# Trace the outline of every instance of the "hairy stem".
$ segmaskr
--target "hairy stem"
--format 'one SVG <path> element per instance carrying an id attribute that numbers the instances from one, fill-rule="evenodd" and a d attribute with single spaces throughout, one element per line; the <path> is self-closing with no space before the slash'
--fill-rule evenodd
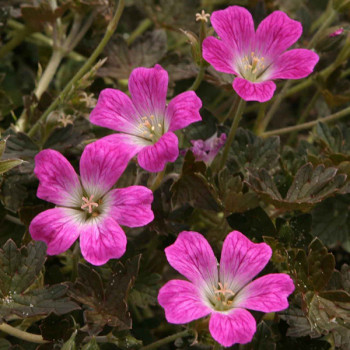
<path id="1" fill-rule="evenodd" d="M 350 115 L 350 107 L 348 107 L 340 111 L 329 116 L 312 121 L 298 125 L 293 126 L 274 130 L 266 132 L 265 132 L 260 136 L 265 137 L 269 137 L 269 136 L 285 134 L 295 131 L 303 130 L 311 128 L 316 125 L 320 122 L 325 123 L 333 121 L 344 117 Z"/>
<path id="2" fill-rule="evenodd" d="M 42 336 L 30 333 L 20 330 L 5 323 L 1 323 L 3 324 L 0 324 L 0 331 L 2 331 L 12 336 L 26 341 L 29 342 L 35 343 L 42 344 L 48 343 L 48 341 L 44 340 Z"/>
<path id="3" fill-rule="evenodd" d="M 186 337 L 187 336 L 191 335 L 191 331 L 190 330 L 186 330 L 169 336 L 159 340 L 155 342 L 145 346 L 139 349 L 140 350 L 147 350 L 156 349 L 161 346 L 169 343 L 176 340 L 178 338 Z"/>
<path id="4" fill-rule="evenodd" d="M 193 91 L 197 90 L 203 80 L 205 72 L 205 67 L 202 59 L 201 65 L 200 65 L 198 74 L 195 80 L 192 85 L 187 89 L 189 90 L 193 90 Z"/>
<path id="5" fill-rule="evenodd" d="M 296 124 L 297 125 L 299 125 L 305 123 L 305 121 L 314 105 L 319 97 L 321 93 L 319 89 L 318 89 L 315 93 L 314 95 L 307 106 L 306 107 L 303 112 L 300 116 Z M 297 133 L 295 130 L 290 136 L 287 143 L 293 143 L 296 138 L 297 134 Z"/>
<path id="6" fill-rule="evenodd" d="M 39 101 L 39 99 L 48 87 L 54 76 L 64 56 L 62 52 L 54 50 L 48 64 L 45 69 L 43 75 L 42 75 L 34 92 Z"/>
<path id="7" fill-rule="evenodd" d="M 231 126 L 227 140 L 225 144 L 224 150 L 222 156 L 220 164 L 220 168 L 221 170 L 224 166 L 226 162 L 232 142 L 233 142 L 238 126 L 246 104 L 244 100 L 240 98 L 237 108 L 231 108 L 227 115 L 231 116 L 234 113 L 233 121 Z"/>
<path id="8" fill-rule="evenodd" d="M 166 170 L 166 165 L 165 168 L 157 174 L 156 178 L 155 178 L 153 183 L 150 189 L 151 189 L 153 193 L 159 186 L 160 186 L 165 174 Z"/>
<path id="9" fill-rule="evenodd" d="M 98 57 L 101 53 L 115 31 L 119 22 L 119 20 L 123 12 L 125 3 L 124 0 L 119 0 L 118 6 L 114 16 L 108 26 L 104 36 L 99 44 L 94 51 L 90 57 L 69 82 L 60 94 L 56 98 L 33 126 L 28 133 L 28 136 L 33 137 L 37 131 L 41 123 L 45 121 L 47 117 L 60 103 L 69 93 L 74 85 L 84 76 L 95 62 Z"/>

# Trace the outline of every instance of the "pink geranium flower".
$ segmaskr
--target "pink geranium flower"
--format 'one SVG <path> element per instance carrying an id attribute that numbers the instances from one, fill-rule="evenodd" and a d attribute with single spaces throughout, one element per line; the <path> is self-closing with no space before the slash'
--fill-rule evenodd
<path id="1" fill-rule="evenodd" d="M 196 161 L 202 161 L 209 165 L 210 165 L 220 150 L 226 142 L 226 134 L 222 133 L 219 138 L 216 133 L 209 138 L 205 140 L 190 140 L 193 146 L 190 148 L 194 155 Z"/>
<path id="2" fill-rule="evenodd" d="M 255 276 L 265 267 L 271 257 L 272 252 L 270 247 L 265 243 L 255 244 L 238 231 L 231 232 L 224 241 L 219 270 L 215 256 L 207 240 L 200 233 L 183 231 L 178 237 L 174 244 L 165 249 L 166 256 L 171 266 L 186 277 L 190 281 L 180 280 L 172 280 L 166 283 L 160 290 L 158 297 L 159 304 L 165 309 L 165 315 L 168 322 L 176 324 L 183 324 L 210 315 L 209 328 L 211 334 L 216 341 L 227 347 L 237 343 L 245 344 L 251 341 L 256 329 L 256 320 L 246 309 L 268 312 L 280 311 L 288 307 L 287 297 L 294 291 L 294 285 L 292 279 L 285 273 L 269 274 L 252 281 Z"/>
<path id="3" fill-rule="evenodd" d="M 179 153 L 177 136 L 174 131 L 185 127 L 194 122 L 201 121 L 199 111 L 202 105 L 201 101 L 193 91 L 188 91 L 180 94 L 174 98 L 166 106 L 166 99 L 168 84 L 168 74 L 159 64 L 153 68 L 137 68 L 132 71 L 129 80 L 129 88 L 131 99 L 123 92 L 113 89 L 106 89 L 101 92 L 97 104 L 90 117 L 91 122 L 97 125 L 112 129 L 121 133 L 105 137 L 108 141 L 120 145 L 131 145 L 135 154 L 138 154 L 138 162 L 141 167 L 151 172 L 157 172 L 163 170 L 167 162 L 174 162 L 177 158 Z"/>
<path id="4" fill-rule="evenodd" d="M 39 180 L 37 196 L 42 199 L 54 203 L 57 207 L 45 211 L 36 216 L 30 224 L 29 231 L 33 239 L 43 241 L 48 245 L 47 254 L 52 255 L 59 254 L 67 250 L 79 236 L 82 254 L 87 261 L 95 265 L 102 265 L 112 258 L 119 258 L 125 253 L 127 241 L 124 231 L 120 226 L 137 227 L 145 225 L 152 221 L 154 216 L 151 207 L 153 195 L 150 190 L 142 186 L 132 186 L 125 188 L 111 189 L 126 168 L 130 157 L 127 152 L 122 152 L 110 143 L 102 141 L 97 141 L 85 147 L 80 160 L 80 178 L 76 173 L 67 159 L 58 152 L 50 149 L 41 151 L 35 158 L 35 167 L 34 171 Z"/>
<path id="5" fill-rule="evenodd" d="M 276 10 L 262 21 L 255 32 L 253 19 L 250 13 L 245 8 L 238 6 L 231 6 L 223 10 L 215 11 L 211 16 L 211 23 L 221 40 L 211 37 L 206 38 L 203 42 L 203 56 L 217 71 L 236 75 L 232 87 L 243 100 L 264 102 L 271 99 L 277 86 L 272 80 L 279 79 L 299 79 L 308 76 L 313 70 L 319 58 L 315 52 L 305 49 L 286 50 L 298 40 L 302 33 L 302 27 L 300 23 L 291 19 L 284 13 Z"/>

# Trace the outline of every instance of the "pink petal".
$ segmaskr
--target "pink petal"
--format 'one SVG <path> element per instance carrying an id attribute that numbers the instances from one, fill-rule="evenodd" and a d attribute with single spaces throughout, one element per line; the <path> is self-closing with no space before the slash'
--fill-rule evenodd
<path id="1" fill-rule="evenodd" d="M 263 243 L 256 244 L 251 241 L 241 233 L 237 231 L 232 231 L 226 238 L 223 245 L 220 264 L 220 281 L 229 289 L 236 293 L 238 291 L 249 282 L 265 267 L 272 255 L 272 250 L 267 244 Z"/>
<path id="2" fill-rule="evenodd" d="M 203 58 L 208 62 L 218 71 L 230 74 L 237 74 L 234 69 L 234 48 L 227 43 L 217 39 L 213 37 L 207 37 L 203 42 L 202 50 Z"/>
<path id="3" fill-rule="evenodd" d="M 267 57 L 268 59 L 272 59 L 283 52 L 291 46 L 298 40 L 302 33 L 302 26 L 300 22 L 290 19 L 283 11 L 275 11 L 263 20 L 258 27 L 256 33 L 256 46 L 255 51 L 261 55 Z"/>
<path id="4" fill-rule="evenodd" d="M 252 101 L 265 102 L 271 99 L 273 96 L 276 86 L 274 82 L 270 81 L 256 82 L 254 83 L 239 77 L 236 77 L 233 82 L 233 88 L 239 96 L 243 99 L 247 101 Z"/>
<path id="5" fill-rule="evenodd" d="M 69 249 L 70 247 L 79 236 L 82 222 L 82 213 L 77 210 L 68 208 L 53 208 L 40 213 L 32 221 L 29 227 L 29 231 L 33 239 L 39 241 L 43 241 L 48 245 L 47 254 L 54 255 L 62 253 Z"/>
<path id="6" fill-rule="evenodd" d="M 102 139 L 86 146 L 82 154 L 80 161 L 80 171 L 82 184 L 88 196 L 93 195 L 95 196 L 94 200 L 98 199 L 110 189 L 117 181 L 125 169 L 131 157 L 131 155 L 122 148 L 116 146 Z"/>
<path id="7" fill-rule="evenodd" d="M 39 180 L 39 186 L 37 192 L 37 197 L 55 204 L 64 206 L 73 207 L 80 206 L 82 194 L 82 190 L 78 176 L 72 166 L 64 156 L 55 150 L 47 149 L 38 153 L 35 158 L 35 167 L 34 172 Z"/>
<path id="8" fill-rule="evenodd" d="M 163 170 L 167 162 L 174 162 L 177 158 L 179 154 L 178 144 L 178 140 L 176 135 L 172 132 L 166 132 L 154 145 L 146 146 L 140 151 L 138 155 L 138 162 L 141 167 L 150 172 L 158 172 Z"/>
<path id="9" fill-rule="evenodd" d="M 154 219 L 154 216 L 151 207 L 153 200 L 153 192 L 144 186 L 130 186 L 130 187 L 112 190 L 107 195 L 106 201 L 110 202 L 111 208 L 109 214 L 121 225 L 132 227 L 137 227 L 146 225 Z"/>
<path id="10" fill-rule="evenodd" d="M 168 83 L 168 73 L 159 65 L 155 65 L 155 68 L 144 68 L 142 67 L 134 69 L 131 74 L 129 80 L 129 90 L 134 104 L 141 116 L 146 116 L 148 117 L 152 115 L 158 116 L 164 116 Z"/>
<path id="11" fill-rule="evenodd" d="M 92 111 L 90 115 L 90 120 L 93 124 L 108 128 L 113 130 L 125 132 L 133 134 L 137 126 L 140 122 L 140 117 L 135 108 L 130 98 L 124 93 L 118 90 L 109 88 L 103 90 L 100 94 L 96 106 Z"/>
<path id="12" fill-rule="evenodd" d="M 200 233 L 189 231 L 183 231 L 178 236 L 174 244 L 165 249 L 165 253 L 168 261 L 171 266 L 201 289 L 205 288 L 207 295 L 215 293 L 213 287 L 218 285 L 218 280 L 217 261 L 212 249 L 206 239 Z"/>
<path id="13" fill-rule="evenodd" d="M 249 11 L 242 7 L 238 6 L 231 6 L 225 9 L 213 12 L 210 19 L 213 27 L 219 36 L 226 44 L 231 46 L 236 53 L 248 52 L 253 51 L 252 48 L 254 44 L 255 32 L 253 19 Z"/>
<path id="14" fill-rule="evenodd" d="M 191 124 L 202 120 L 199 111 L 202 106 L 202 100 L 198 97 L 194 91 L 188 91 L 180 94 L 171 100 L 167 108 L 166 113 L 166 121 L 165 130 L 173 131 L 184 128 Z"/>
<path id="15" fill-rule="evenodd" d="M 143 148 L 151 144 L 151 143 L 137 136 L 127 134 L 117 133 L 116 134 L 112 134 L 104 137 L 99 140 L 108 142 L 114 145 L 115 147 L 120 148 L 123 153 L 125 153 L 125 152 L 129 154 L 131 158 L 135 155 Z"/>
<path id="16" fill-rule="evenodd" d="M 244 344 L 248 343 L 252 340 L 253 336 L 256 331 L 256 322 L 254 318 L 247 310 L 243 309 L 236 308 L 229 311 L 229 313 L 224 313 L 214 312 L 211 316 L 209 324 L 209 329 L 212 336 L 217 342 L 226 347 L 231 346 L 236 343 Z"/>
<path id="17" fill-rule="evenodd" d="M 319 60 L 319 56 L 314 52 L 310 50 L 304 49 L 295 49 L 286 52 L 281 55 L 274 63 L 272 68 L 273 72 L 270 78 L 273 79 L 299 79 L 303 78 L 307 76 L 313 72 L 315 66 Z"/>
<path id="18" fill-rule="evenodd" d="M 253 281 L 243 288 L 237 295 L 234 300 L 235 307 L 240 307 L 265 312 L 274 312 L 284 310 L 289 306 L 287 297 L 295 290 L 293 281 L 287 274 L 279 273 L 274 274 L 268 274 Z"/>
<path id="19" fill-rule="evenodd" d="M 164 285 L 160 290 L 158 296 L 158 303 L 164 308 L 167 321 L 174 324 L 184 324 L 206 316 L 211 312 L 210 308 L 203 304 L 199 291 L 193 284 L 187 281 L 179 280 L 171 280 Z"/>
<path id="20" fill-rule="evenodd" d="M 84 225 L 84 229 L 81 233 L 80 240 L 81 252 L 86 261 L 94 265 L 104 265 L 109 259 L 120 258 L 125 253 L 126 249 L 127 241 L 125 233 L 115 220 L 110 217 L 105 217 L 101 218 L 97 217 L 96 219 L 92 219 Z"/>

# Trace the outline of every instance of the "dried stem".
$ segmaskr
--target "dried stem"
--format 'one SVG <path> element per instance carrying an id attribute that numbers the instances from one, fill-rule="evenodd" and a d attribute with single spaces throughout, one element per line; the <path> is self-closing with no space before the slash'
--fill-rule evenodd
<path id="1" fill-rule="evenodd" d="M 104 36 L 99 44 L 94 51 L 90 57 L 69 82 L 61 93 L 56 98 L 33 126 L 28 133 L 28 136 L 33 137 L 37 131 L 41 123 L 45 121 L 47 117 L 59 104 L 68 94 L 71 90 L 74 85 L 84 76 L 95 62 L 98 57 L 101 53 L 115 31 L 119 22 L 119 20 L 123 12 L 125 3 L 124 0 L 119 0 L 118 6 L 114 16 L 108 26 Z"/>

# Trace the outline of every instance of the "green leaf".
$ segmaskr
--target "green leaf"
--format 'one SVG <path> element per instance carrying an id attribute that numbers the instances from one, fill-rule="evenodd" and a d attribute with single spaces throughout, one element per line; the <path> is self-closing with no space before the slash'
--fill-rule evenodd
<path id="1" fill-rule="evenodd" d="M 131 320 L 127 305 L 127 300 L 130 289 L 134 283 L 139 267 L 140 255 L 126 261 L 125 266 L 120 262 L 113 264 L 111 262 L 112 267 L 108 272 L 107 278 L 103 281 L 99 273 L 93 268 L 89 266 L 81 264 L 78 265 L 78 279 L 74 284 L 70 284 L 69 294 L 75 299 L 88 307 L 84 312 L 84 318 L 88 329 L 91 334 L 98 334 L 106 324 L 119 330 L 131 329 Z"/>
<path id="2" fill-rule="evenodd" d="M 217 211 L 221 211 L 221 204 L 213 185 L 209 183 L 204 174 L 206 167 L 203 162 L 196 162 L 192 152 L 188 151 L 186 155 L 180 178 L 171 186 L 172 198 L 172 202 L 174 206 L 181 206 L 185 204 L 189 204 L 198 208 Z"/>
<path id="3" fill-rule="evenodd" d="M 138 277 L 133 288 L 130 293 L 129 298 L 129 302 L 141 308 L 148 308 L 146 307 L 157 305 L 157 300 L 158 292 L 160 287 L 159 283 L 161 279 L 160 275 L 156 273 L 148 274 L 147 275 L 139 276 Z"/>
<path id="4" fill-rule="evenodd" d="M 331 333 L 336 347 L 340 347 L 346 349 L 350 346 L 350 303 L 346 302 L 334 302 L 326 299 L 316 294 L 309 297 L 310 301 L 309 306 L 308 318 L 313 328 L 321 334 L 327 334 Z"/>
<path id="5" fill-rule="evenodd" d="M 223 171 L 221 171 L 218 177 L 218 181 L 219 195 L 225 209 L 225 212 L 237 213 L 241 213 L 257 207 L 259 203 L 259 199 L 256 193 L 244 190 L 243 183 L 240 176 L 232 176 L 226 167 Z"/>
<path id="6" fill-rule="evenodd" d="M 1 338 L 0 339 L 0 350 L 6 350 L 10 349 L 11 345 L 11 343 L 5 339 Z"/>
<path id="7" fill-rule="evenodd" d="M 99 350 L 100 348 L 95 338 L 92 339 L 88 342 L 90 343 L 85 344 L 82 348 L 82 350 Z"/>
<path id="8" fill-rule="evenodd" d="M 46 244 L 42 242 L 29 243 L 27 247 L 23 246 L 20 250 L 12 240 L 8 240 L 0 251 L 0 289 L 1 297 L 5 297 L 12 293 L 22 294 L 24 292 L 33 284 L 38 277 L 43 267 L 46 257 Z"/>
<path id="9" fill-rule="evenodd" d="M 259 242 L 263 242 L 263 236 L 276 236 L 276 229 L 274 225 L 269 217 L 266 213 L 260 206 L 256 208 L 242 213 L 235 213 L 227 217 L 227 220 L 232 229 L 237 230 L 241 232 L 248 237 L 252 239 L 253 238 Z"/>
<path id="10" fill-rule="evenodd" d="M 254 170 L 263 168 L 268 169 L 273 169 L 277 166 L 280 155 L 279 154 L 280 141 L 279 137 L 271 137 L 264 139 L 257 136 L 248 130 L 240 128 L 237 131 L 234 141 L 232 145 L 227 163 L 227 166 L 231 173 L 235 174 L 239 172 L 246 175 L 247 169 L 252 169 Z"/>
<path id="11" fill-rule="evenodd" d="M 23 163 L 23 161 L 19 159 L 11 159 L 7 160 L 0 160 L 0 174 L 2 174 L 21 164 Z"/>
<path id="12" fill-rule="evenodd" d="M 8 240 L 0 251 L 0 317 L 5 318 L 14 315 L 25 318 L 41 315 L 46 315 L 53 312 L 58 315 L 66 313 L 79 308 L 77 304 L 64 297 L 67 291 L 67 287 L 59 284 L 37 288 L 37 280 L 42 269 L 46 258 L 46 245 L 42 242 L 29 243 L 28 246 L 18 249 L 16 245 L 12 240 Z"/>
<path id="13" fill-rule="evenodd" d="M 321 291 L 328 283 L 335 268 L 335 259 L 333 254 L 329 253 L 326 247 L 322 243 L 319 239 L 315 238 L 311 243 L 309 247 L 308 263 L 309 279 L 312 284 L 315 291 Z"/>
<path id="14" fill-rule="evenodd" d="M 256 333 L 255 333 L 251 343 L 247 346 L 247 349 L 262 350 L 275 350 L 276 348 L 276 344 L 273 338 L 273 335 L 271 330 L 269 326 L 263 321 L 261 321 L 257 327 L 257 329 Z"/>
<path id="15" fill-rule="evenodd" d="M 43 320 L 40 326 L 41 333 L 44 339 L 50 341 L 52 346 L 52 343 L 57 344 L 61 344 L 69 340 L 74 331 L 75 324 L 74 323 L 72 317 L 68 316 L 59 316 L 52 314 Z"/>
<path id="16" fill-rule="evenodd" d="M 334 248 L 338 246 L 341 246 L 350 253 L 350 217 L 349 213 L 350 199 L 350 195 L 338 195 L 333 198 L 329 198 L 317 205 L 312 211 L 312 234 L 320 239 L 331 248 Z"/>
<path id="17" fill-rule="evenodd" d="M 61 349 L 62 350 L 76 350 L 77 348 L 76 349 L 75 339 L 77 334 L 77 330 L 73 332 L 69 340 L 64 343 Z"/>
<path id="18" fill-rule="evenodd" d="M 324 165 L 320 165 L 315 168 L 309 163 L 301 167 L 296 174 L 290 187 L 285 197 L 283 198 L 277 187 L 276 183 L 265 169 L 251 173 L 247 182 L 250 187 L 259 194 L 262 199 L 268 203 L 272 204 L 277 208 L 290 211 L 295 210 L 300 210 L 304 211 L 309 210 L 316 204 L 322 201 L 326 198 L 333 195 L 342 190 L 347 178 L 345 174 L 337 174 L 338 169 L 331 167 L 326 169 Z"/>

